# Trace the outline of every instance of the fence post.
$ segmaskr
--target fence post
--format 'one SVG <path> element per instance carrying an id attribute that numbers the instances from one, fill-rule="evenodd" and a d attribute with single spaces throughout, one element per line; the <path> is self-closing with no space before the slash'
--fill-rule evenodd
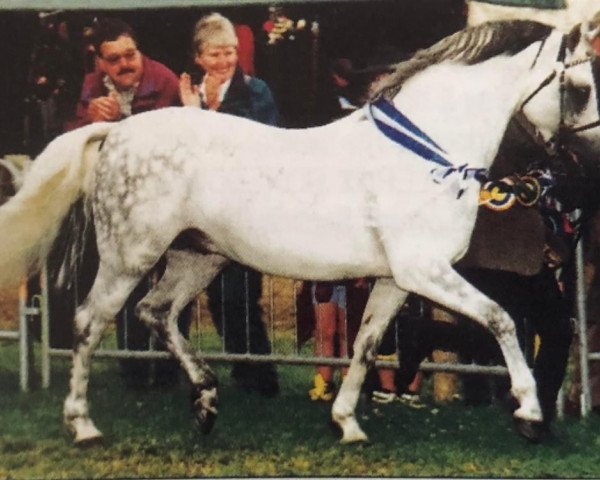
<path id="1" fill-rule="evenodd" d="M 41 386 L 45 389 L 49 388 L 50 384 L 50 344 L 49 323 L 48 286 L 47 268 L 45 264 L 40 275 L 41 291 L 39 305 L 40 312 L 41 334 Z"/>
<path id="2" fill-rule="evenodd" d="M 587 329 L 586 295 L 585 290 L 584 271 L 583 248 L 582 241 L 579 241 L 576 246 L 575 253 L 576 277 L 576 313 L 578 321 L 579 351 L 580 371 L 581 385 L 582 389 L 580 399 L 581 416 L 586 417 L 589 413 L 591 409 L 591 398 L 589 378 L 589 359 Z"/>
<path id="3" fill-rule="evenodd" d="M 30 366 L 29 343 L 28 324 L 27 301 L 27 280 L 25 277 L 21 282 L 18 292 L 19 314 L 19 358 L 20 380 L 20 387 L 22 392 L 28 392 L 30 384 Z"/>
<path id="4" fill-rule="evenodd" d="M 435 403 L 452 401 L 459 392 L 459 378 L 455 373 L 445 372 L 437 372 L 434 376 L 433 386 L 434 394 Z M 437 363 L 458 363 L 458 353 L 439 350 L 434 350 L 432 353 L 432 360 Z M 436 307 L 432 309 L 432 318 L 437 321 L 456 324 L 455 314 L 440 307 Z"/>

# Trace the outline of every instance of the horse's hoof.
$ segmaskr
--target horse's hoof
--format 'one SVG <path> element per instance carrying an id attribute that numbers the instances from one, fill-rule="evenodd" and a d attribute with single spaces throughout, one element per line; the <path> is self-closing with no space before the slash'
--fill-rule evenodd
<path id="1" fill-rule="evenodd" d="M 543 434 L 544 426 L 543 422 L 541 422 L 526 420 L 517 417 L 513 417 L 515 427 L 518 433 L 528 441 L 535 444 L 539 443 L 542 439 Z"/>
<path id="2" fill-rule="evenodd" d="M 78 446 L 88 446 L 97 444 L 103 439 L 103 435 L 95 426 L 91 419 L 78 417 L 79 418 L 73 418 L 69 420 L 65 420 L 65 424 L 69 431 L 74 434 L 74 444 Z"/>
<path id="3" fill-rule="evenodd" d="M 75 438 L 74 443 L 77 447 L 83 448 L 87 448 L 92 447 L 103 444 L 104 438 L 102 434 L 96 436 L 92 436 L 84 438 Z"/>
<path id="4" fill-rule="evenodd" d="M 197 425 L 202 434 L 209 434 L 212 430 L 214 426 L 217 416 L 216 414 L 204 410 L 196 412 L 194 417 Z"/>
<path id="5" fill-rule="evenodd" d="M 354 434 L 350 435 L 345 435 L 341 438 L 340 443 L 343 444 L 352 444 L 365 443 L 369 443 L 369 439 L 368 437 L 364 432 L 360 431 L 361 432 L 355 432 Z"/>
<path id="6" fill-rule="evenodd" d="M 204 389 L 195 385 L 191 393 L 192 407 L 196 423 L 203 434 L 207 434 L 211 432 L 216 420 L 218 411 L 217 409 L 218 401 L 217 391 L 216 387 Z"/>
<path id="7" fill-rule="evenodd" d="M 338 425 L 342 432 L 342 437 L 340 441 L 343 444 L 350 444 L 355 443 L 368 442 L 368 437 L 360 427 L 355 418 L 350 416 L 341 421 L 337 420 L 333 418 L 334 422 Z"/>
<path id="8" fill-rule="evenodd" d="M 98 430 L 94 427 L 91 428 L 81 429 L 80 428 L 77 432 L 74 440 L 74 444 L 78 446 L 85 447 L 96 445 L 102 442 L 103 438 L 103 434 Z"/>

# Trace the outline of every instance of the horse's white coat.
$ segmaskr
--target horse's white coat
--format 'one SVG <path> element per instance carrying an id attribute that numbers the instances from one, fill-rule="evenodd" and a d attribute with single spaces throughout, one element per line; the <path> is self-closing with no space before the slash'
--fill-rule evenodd
<path id="1" fill-rule="evenodd" d="M 140 318 L 153 328 L 182 364 L 197 392 L 194 406 L 199 423 L 209 426 L 216 411 L 216 381 L 211 371 L 175 328 L 179 310 L 210 282 L 229 258 L 268 273 L 304 279 L 336 279 L 366 276 L 378 277 L 364 315 L 349 373 L 333 406 L 332 416 L 343 431 L 343 442 L 366 439 L 353 414 L 365 371 L 374 358 L 386 325 L 411 290 L 480 322 L 494 332 L 504 353 L 512 382 L 512 390 L 521 405 L 514 415 L 525 420 L 541 420 L 534 380 L 519 349 L 513 322 L 500 307 L 463 280 L 450 266 L 466 252 L 476 214 L 479 185 L 475 180 L 465 182 L 466 190 L 459 199 L 449 183 L 435 184 L 429 172 L 436 166 L 395 144 L 378 132 L 361 110 L 329 126 L 305 130 L 275 129 L 246 120 L 191 108 L 174 108 L 141 114 L 115 125 L 94 125 L 61 137 L 37 160 L 31 178 L 8 210 L 0 209 L 0 229 L 14 216 L 3 214 L 26 208 L 42 185 L 48 168 L 51 178 L 64 171 L 70 175 L 55 187 L 69 192 L 62 198 L 54 192 L 51 206 L 55 215 L 44 223 L 42 208 L 30 211 L 29 222 L 40 216 L 40 223 L 29 236 L 24 254 L 17 241 L 7 242 L 0 238 L 0 251 L 26 261 L 36 254 L 33 238 L 54 226 L 82 190 L 93 206 L 100 260 L 99 272 L 91 292 L 76 316 L 76 327 L 80 337 L 75 348 L 70 393 L 65 402 L 64 417 L 79 442 L 100 436 L 89 416 L 87 402 L 89 362 L 105 328 L 140 279 L 160 257 L 179 233 L 192 228 L 199 237 L 196 251 L 169 251 L 167 270 L 155 288 L 137 305 Z M 445 149 L 453 163 L 485 168 L 492 163 L 509 118 L 519 105 L 552 71 L 561 36 L 554 32 L 539 53 L 540 41 L 512 57 L 500 56 L 469 67 L 453 64 L 431 66 L 408 81 L 394 100 L 396 105 Z M 551 132 L 560 115 L 557 80 L 543 89 L 525 113 L 533 123 Z M 81 154 L 86 140 L 107 134 L 98 162 L 92 152 Z M 53 235 L 37 239 L 42 256 Z M 71 150 L 68 159 L 56 159 L 66 146 Z M 533 70 L 533 59 L 540 53 Z"/>
<path id="2" fill-rule="evenodd" d="M 168 244 L 182 229 L 194 227 L 203 231 L 218 248 L 218 252 L 234 260 L 273 274 L 308 279 L 325 279 L 364 276 L 382 277 L 392 275 L 384 246 L 390 242 L 402 244 L 406 264 L 419 256 L 430 257 L 432 251 L 452 260 L 462 253 L 468 242 L 473 213 L 477 207 L 478 182 L 474 181 L 460 200 L 453 198 L 454 193 L 431 181 L 430 171 L 434 166 L 386 139 L 371 125 L 363 112 L 356 112 L 347 119 L 324 128 L 273 131 L 271 127 L 200 110 L 177 108 L 152 112 L 122 123 L 107 139 L 104 158 L 97 173 L 97 198 L 115 218 L 111 225 L 122 225 L 128 232 L 152 222 Z M 436 66 L 406 84 L 395 104 L 419 125 L 427 125 L 428 133 L 450 152 L 455 164 L 469 163 L 473 167 L 490 165 L 501 139 L 503 128 L 522 89 L 502 89 L 505 78 L 496 72 L 519 73 L 518 62 L 505 56 L 474 67 Z M 132 204 L 142 221 L 134 224 L 119 222 L 123 207 Z M 133 189 L 123 179 L 136 176 L 145 180 L 146 190 Z M 136 265 L 145 252 L 140 246 L 124 260 Z M 486 78 L 485 89 L 474 90 L 473 74 Z M 416 231 L 440 232 L 423 237 L 423 242 L 412 242 Z M 110 244 L 110 234 L 100 227 L 98 234 Z M 468 121 L 448 121 L 448 111 Z M 440 78 L 453 87 L 451 91 L 440 88 Z M 529 66 L 531 55 L 527 54 L 519 67 Z M 210 152 L 218 152 L 219 160 L 214 162 Z M 128 176 L 122 175 L 124 157 Z M 121 147 L 121 138 L 132 139 Z M 175 130 L 166 130 L 164 125 L 174 125 Z M 146 175 L 160 169 L 161 175 Z M 463 101 L 475 95 L 475 102 Z"/>

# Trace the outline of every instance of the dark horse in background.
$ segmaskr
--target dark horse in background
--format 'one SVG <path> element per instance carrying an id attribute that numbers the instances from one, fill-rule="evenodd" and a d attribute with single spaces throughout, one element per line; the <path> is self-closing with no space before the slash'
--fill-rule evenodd
<path id="1" fill-rule="evenodd" d="M 546 170 L 552 176 L 552 184 L 536 202 L 525 205 L 517 201 L 507 208 L 490 209 L 485 206 L 480 206 L 469 250 L 454 267 L 462 276 L 508 311 L 516 324 L 520 342 L 533 366 L 538 396 L 544 417 L 541 434 L 549 434 L 549 426 L 555 415 L 557 396 L 565 376 L 573 332 L 575 274 L 572 254 L 576 243 L 584 232 L 596 233 L 600 218 L 595 213 L 600 205 L 600 169 L 596 161 L 574 151 L 560 151 L 559 158 L 552 157 L 529 138 L 517 121 L 513 120 L 509 125 L 497 158 L 490 172 L 490 180 L 510 179 L 517 186 L 519 177 L 529 178 L 532 171 Z M 400 368 L 397 374 L 398 387 L 403 390 L 412 381 L 420 363 L 435 350 L 457 351 L 463 361 L 481 364 L 502 364 L 502 354 L 495 339 L 478 326 L 459 318 L 456 324 L 426 318 L 419 322 L 407 322 L 401 318 L 398 333 Z M 477 374 L 463 377 L 465 401 L 473 404 L 488 401 L 493 393 Z M 508 382 L 500 380 L 499 396 L 508 389 Z M 539 349 L 534 353 L 533 334 L 537 334 L 540 340 Z M 520 431 L 533 440 L 541 437 L 534 432 Z M 587 239 L 593 246 L 599 240 L 587 233 Z"/>

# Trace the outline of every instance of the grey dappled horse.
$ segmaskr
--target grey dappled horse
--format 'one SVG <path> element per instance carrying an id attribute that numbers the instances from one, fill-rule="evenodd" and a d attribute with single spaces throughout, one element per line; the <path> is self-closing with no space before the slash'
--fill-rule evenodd
<path id="1" fill-rule="evenodd" d="M 192 384 L 194 416 L 204 431 L 210 430 L 217 414 L 217 378 L 177 329 L 178 312 L 205 287 L 231 259 L 270 274 L 309 280 L 328 280 L 361 277 L 377 277 L 363 317 L 349 371 L 333 404 L 332 417 L 342 430 L 344 443 L 367 439 L 353 414 L 366 370 L 375 361 L 377 349 L 388 322 L 412 291 L 489 327 L 502 349 L 510 374 L 513 394 L 521 405 L 513 414 L 522 423 L 542 421 L 534 381 L 517 343 L 514 325 L 507 313 L 459 276 L 451 266 L 466 252 L 477 212 L 480 183 L 494 158 L 509 119 L 517 113 L 538 141 L 551 149 L 560 141 L 586 136 L 589 148 L 598 149 L 597 106 L 587 26 L 579 26 L 568 36 L 533 22 L 498 22 L 460 31 L 398 66 L 366 108 L 327 126 L 303 130 L 278 129 L 232 116 L 186 107 L 147 112 L 114 124 L 96 123 L 59 137 L 39 156 L 21 191 L 0 210 L 0 228 L 11 233 L 0 238 L 0 281 L 6 284 L 43 262 L 61 221 L 73 203 L 83 196 L 94 221 L 101 264 L 92 290 L 76 315 L 76 338 L 69 394 L 64 404 L 64 418 L 79 443 L 102 436 L 89 416 L 87 394 L 90 359 L 106 327 L 142 276 L 166 253 L 166 273 L 137 307 L 139 317 L 154 330 L 186 371 Z M 186 236 L 186 250 L 169 248 L 180 235 Z"/>

